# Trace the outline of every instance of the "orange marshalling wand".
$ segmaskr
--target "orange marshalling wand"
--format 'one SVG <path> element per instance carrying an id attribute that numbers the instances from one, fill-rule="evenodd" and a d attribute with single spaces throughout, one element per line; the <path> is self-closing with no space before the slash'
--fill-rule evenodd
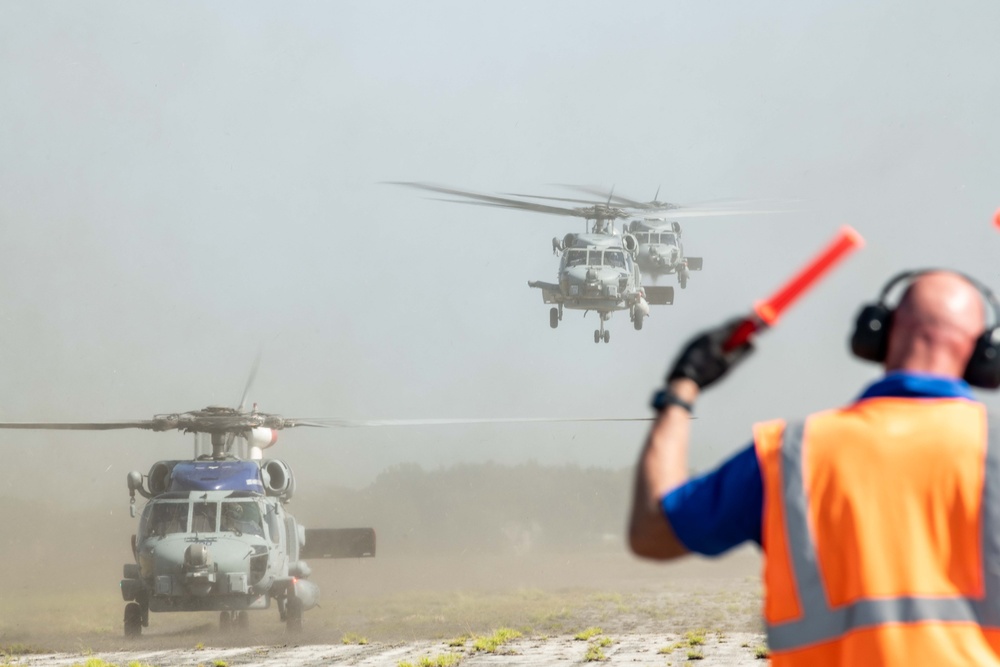
<path id="1" fill-rule="evenodd" d="M 767 299 L 754 305 L 754 313 L 744 321 L 724 345 L 726 351 L 736 348 L 745 342 L 756 332 L 775 324 L 785 310 L 852 251 L 863 247 L 864 241 L 860 234 L 849 226 L 844 226 L 838 232 L 835 238 L 817 255 L 793 277 Z"/>

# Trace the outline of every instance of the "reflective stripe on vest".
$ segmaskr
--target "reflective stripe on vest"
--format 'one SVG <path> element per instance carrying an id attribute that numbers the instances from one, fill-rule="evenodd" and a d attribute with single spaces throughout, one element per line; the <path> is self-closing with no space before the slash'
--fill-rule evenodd
<path id="1" fill-rule="evenodd" d="M 804 423 L 790 423 L 784 429 L 781 446 L 781 500 L 786 524 L 785 528 L 796 586 L 802 610 L 802 618 L 792 621 L 767 624 L 768 646 L 773 651 L 790 650 L 836 639 L 853 630 L 893 623 L 942 622 L 972 622 L 984 627 L 1000 629 L 1000 451 L 1000 439 L 994 431 L 993 419 L 988 422 L 985 469 L 981 506 L 981 541 L 985 599 L 976 599 L 962 596 L 915 597 L 909 596 L 859 600 L 841 607 L 832 608 L 818 565 L 817 550 L 809 529 L 807 497 L 803 481 L 802 451 Z"/>

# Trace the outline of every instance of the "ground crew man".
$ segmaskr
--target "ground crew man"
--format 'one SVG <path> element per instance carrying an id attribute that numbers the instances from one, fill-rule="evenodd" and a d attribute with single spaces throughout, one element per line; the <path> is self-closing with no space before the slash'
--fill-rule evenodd
<path id="1" fill-rule="evenodd" d="M 718 380 L 753 350 L 749 342 L 727 351 L 724 345 L 740 322 L 734 321 L 694 338 L 678 356 L 664 389 L 653 397 L 658 413 L 638 463 L 629 533 L 630 546 L 638 556 L 667 560 L 692 552 L 715 555 L 750 539 L 763 547 L 764 614 L 773 665 L 1000 665 L 1000 434 L 968 386 L 1000 387 L 1000 304 L 986 287 L 958 273 L 931 270 L 903 273 L 889 282 L 876 302 L 861 309 L 851 343 L 856 356 L 884 363 L 886 374 L 846 407 L 815 414 L 798 423 L 778 421 L 755 425 L 752 444 L 707 475 L 687 480 L 690 415 L 699 392 Z M 888 305 L 891 291 L 906 286 L 897 306 Z M 987 327 L 984 300 L 992 323 Z"/>

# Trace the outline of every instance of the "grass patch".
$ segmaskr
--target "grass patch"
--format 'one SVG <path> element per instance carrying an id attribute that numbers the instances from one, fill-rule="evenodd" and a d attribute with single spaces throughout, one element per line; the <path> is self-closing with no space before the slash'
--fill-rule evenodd
<path id="1" fill-rule="evenodd" d="M 459 664 L 462 658 L 461 654 L 455 653 L 445 653 L 433 657 L 425 656 L 420 657 L 416 663 L 412 663 L 408 661 L 402 661 L 398 663 L 398 667 L 453 667 Z"/>
<path id="2" fill-rule="evenodd" d="M 700 660 L 704 659 L 704 654 L 700 649 L 692 648 L 687 651 L 686 657 L 688 661 Z"/>
<path id="3" fill-rule="evenodd" d="M 500 628 L 491 635 L 486 636 L 476 637 L 473 642 L 473 649 L 478 652 L 483 652 L 496 653 L 500 647 L 523 635 L 519 631 L 509 628 Z"/>
<path id="4" fill-rule="evenodd" d="M 222 660 L 215 660 L 213 663 L 213 667 L 228 667 L 228 663 L 226 661 Z"/>
<path id="5" fill-rule="evenodd" d="M 767 647 L 763 645 L 758 645 L 754 650 L 754 657 L 761 660 L 769 658 L 769 652 Z"/>
<path id="6" fill-rule="evenodd" d="M 370 642 L 367 638 L 357 633 L 350 632 L 343 635 L 341 639 L 342 644 L 355 645 L 366 645 Z"/>
<path id="7" fill-rule="evenodd" d="M 596 642 L 596 645 L 605 648 L 609 646 L 613 643 L 612 639 L 608 637 L 604 637 Z"/>
<path id="8" fill-rule="evenodd" d="M 584 662 L 600 662 L 607 661 L 608 659 L 601 646 L 592 643 L 588 648 L 584 656 Z"/>
<path id="9" fill-rule="evenodd" d="M 685 644 L 679 641 L 667 646 L 661 647 L 658 651 L 659 654 L 668 655 L 672 653 L 675 650 L 682 648 Z"/>
<path id="10" fill-rule="evenodd" d="M 701 629 L 685 632 L 684 638 L 688 645 L 692 647 L 704 645 L 706 636 L 705 631 L 706 630 Z"/>
<path id="11" fill-rule="evenodd" d="M 599 627 L 590 627 L 574 635 L 574 639 L 578 641 L 586 641 L 596 636 L 603 634 L 603 630 Z"/>
<path id="12" fill-rule="evenodd" d="M 16 643 L 11 644 L 0 644 L 0 654 L 7 657 L 47 652 L 26 644 Z"/>
<path id="13" fill-rule="evenodd" d="M 457 648 L 464 647 L 468 639 L 468 635 L 461 635 L 450 640 L 446 643 L 448 647 Z"/>

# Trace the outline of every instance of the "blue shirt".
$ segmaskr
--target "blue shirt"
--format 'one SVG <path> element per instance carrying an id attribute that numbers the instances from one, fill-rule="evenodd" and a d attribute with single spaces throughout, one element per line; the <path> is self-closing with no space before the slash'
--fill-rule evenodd
<path id="1" fill-rule="evenodd" d="M 692 479 L 669 492 L 661 500 L 661 507 L 679 541 L 690 551 L 706 555 L 717 555 L 746 541 L 761 543 L 761 530 L 763 507 L 763 482 L 753 442 L 749 446 L 738 452 L 714 471 Z M 961 379 L 905 372 L 891 372 L 866 388 L 858 400 L 879 397 L 935 398 L 961 398 L 974 400 L 969 385 Z"/>

